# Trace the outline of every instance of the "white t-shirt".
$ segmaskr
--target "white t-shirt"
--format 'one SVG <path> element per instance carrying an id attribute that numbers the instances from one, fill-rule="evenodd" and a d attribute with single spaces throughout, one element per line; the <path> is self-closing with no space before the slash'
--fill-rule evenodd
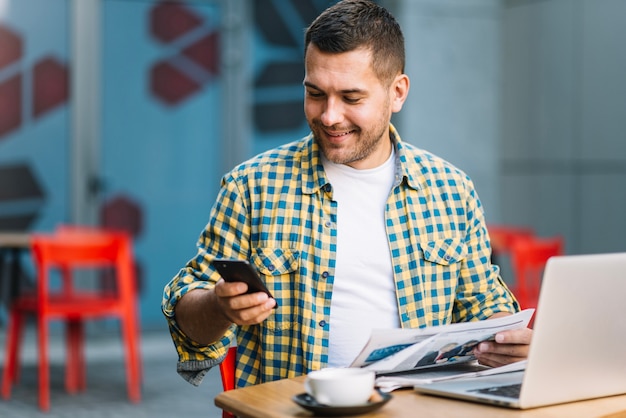
<path id="1" fill-rule="evenodd" d="M 338 204 L 337 229 L 337 254 L 330 317 L 329 367 L 349 366 L 367 342 L 373 328 L 396 328 L 400 327 L 392 264 L 384 218 L 385 206 L 395 178 L 394 151 L 383 165 L 372 169 L 358 170 L 346 165 L 332 163 L 323 156 L 322 160 L 326 173 L 333 188 L 333 198 Z"/>

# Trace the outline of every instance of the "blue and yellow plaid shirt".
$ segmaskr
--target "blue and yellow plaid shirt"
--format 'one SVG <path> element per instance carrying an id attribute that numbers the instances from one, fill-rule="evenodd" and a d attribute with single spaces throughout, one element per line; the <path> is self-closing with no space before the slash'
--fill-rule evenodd
<path id="1" fill-rule="evenodd" d="M 179 357 L 178 372 L 191 383 L 198 385 L 208 370 L 219 363 L 234 339 L 238 347 L 236 378 L 237 387 L 298 376 L 326 366 L 328 359 L 331 296 L 335 269 L 337 206 L 320 158 L 320 149 L 311 135 L 303 139 L 264 153 L 238 166 L 223 178 L 222 186 L 206 227 L 198 240 L 198 252 L 165 288 L 162 304 Z M 442 159 L 401 141 L 393 126 L 389 127 L 396 150 L 396 177 L 386 207 L 385 216 L 401 324 L 406 329 L 485 319 L 497 312 L 516 312 L 519 306 L 500 277 L 498 267 L 490 263 L 490 246 L 480 202 L 470 179 L 461 171 Z M 177 301 L 187 292 L 197 288 L 211 288 L 221 278 L 209 263 L 215 257 L 247 259 L 257 268 L 279 305 L 263 323 L 252 326 L 231 326 L 222 339 L 208 346 L 202 346 L 187 338 L 177 325 L 174 309 Z"/>

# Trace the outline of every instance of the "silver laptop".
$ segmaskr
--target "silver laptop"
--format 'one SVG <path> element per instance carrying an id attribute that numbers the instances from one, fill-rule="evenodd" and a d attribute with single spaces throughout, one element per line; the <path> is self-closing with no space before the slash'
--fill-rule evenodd
<path id="1" fill-rule="evenodd" d="M 626 296 L 626 253 L 562 256 L 550 258 L 545 268 L 526 370 L 499 375 L 468 378 L 416 385 L 417 392 L 523 409 L 626 393 L 626 320 L 623 313 Z M 519 391 L 517 395 L 510 392 Z"/>

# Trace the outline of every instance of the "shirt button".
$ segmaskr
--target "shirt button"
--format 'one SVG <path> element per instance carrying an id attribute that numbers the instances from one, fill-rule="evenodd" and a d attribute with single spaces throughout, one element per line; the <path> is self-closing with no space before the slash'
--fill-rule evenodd
<path id="1" fill-rule="evenodd" d="M 325 320 L 321 320 L 319 323 L 319 326 L 323 328 L 324 327 L 326 326 L 326 322 Z"/>
<path id="2" fill-rule="evenodd" d="M 324 223 L 325 227 L 330 228 L 332 224 L 330 221 L 327 221 Z"/>
<path id="3" fill-rule="evenodd" d="M 275 269 L 274 265 L 272 264 L 271 264 L 267 267 L 269 271 L 274 271 Z"/>
<path id="4" fill-rule="evenodd" d="M 324 278 L 327 278 L 329 275 L 330 274 L 326 271 L 325 270 L 322 274 L 323 279 Z"/>
<path id="5" fill-rule="evenodd" d="M 446 261 L 450 261 L 451 260 L 451 256 L 449 255 L 445 255 L 444 258 Z"/>

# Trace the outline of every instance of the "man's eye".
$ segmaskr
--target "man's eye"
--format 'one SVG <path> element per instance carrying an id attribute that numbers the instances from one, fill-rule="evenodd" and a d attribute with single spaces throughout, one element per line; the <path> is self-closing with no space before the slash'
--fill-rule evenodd
<path id="1" fill-rule="evenodd" d="M 360 100 L 360 98 L 355 98 L 345 97 L 344 100 L 347 103 L 351 104 L 355 104 L 359 102 Z"/>
<path id="2" fill-rule="evenodd" d="M 323 95 L 324 94 L 319 92 L 313 91 L 307 91 L 307 95 L 311 97 L 317 98 L 318 97 L 322 97 Z"/>

